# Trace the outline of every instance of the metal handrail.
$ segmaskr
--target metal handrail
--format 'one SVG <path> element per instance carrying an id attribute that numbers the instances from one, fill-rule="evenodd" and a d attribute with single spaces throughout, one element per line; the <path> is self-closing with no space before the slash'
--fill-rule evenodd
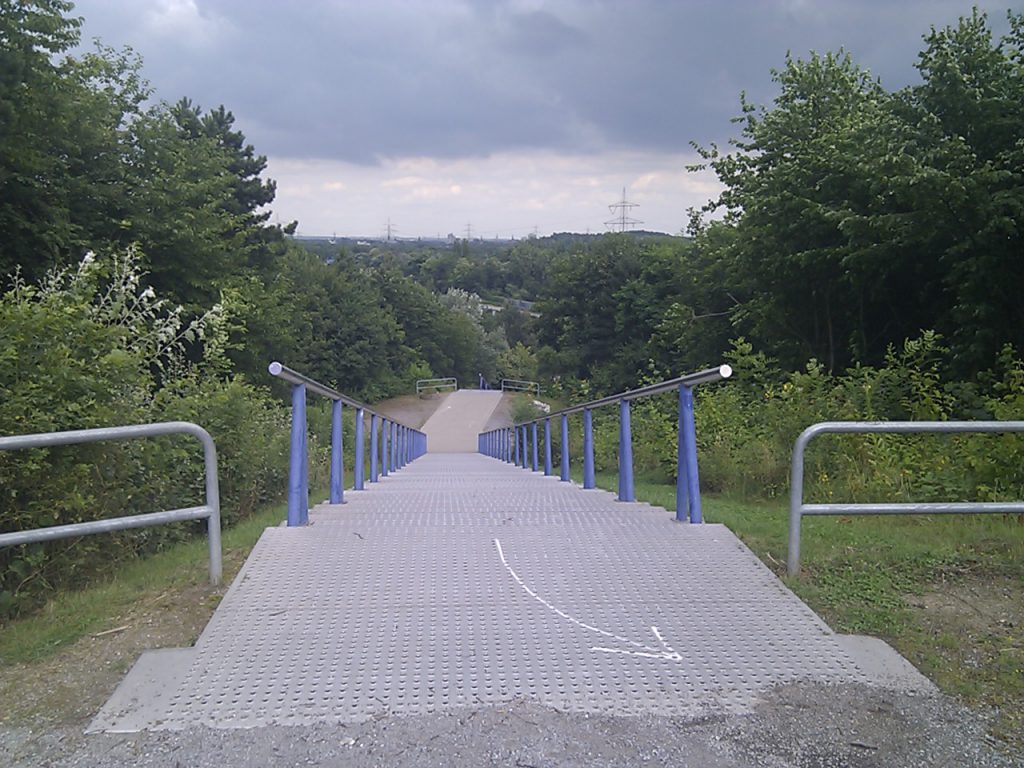
<path id="1" fill-rule="evenodd" d="M 270 374 L 296 385 L 301 384 L 305 386 L 307 391 L 350 406 L 362 410 L 368 414 L 375 414 L 384 419 L 383 414 L 370 406 L 356 399 L 339 392 L 308 377 L 276 361 L 267 366 Z M 392 420 L 397 424 L 402 424 L 396 420 Z"/>
<path id="2" fill-rule="evenodd" d="M 363 490 L 365 486 L 365 415 L 370 414 L 370 482 L 377 482 L 380 476 L 385 476 L 425 453 L 427 448 L 426 435 L 421 431 L 390 418 L 359 401 L 343 394 L 275 361 L 268 366 L 269 373 L 292 383 L 292 412 L 287 525 L 292 526 L 307 525 L 309 507 L 307 431 L 306 426 L 306 393 L 311 392 L 329 398 L 332 402 L 331 458 L 330 463 L 330 504 L 344 504 L 343 486 L 344 464 L 342 425 L 342 409 L 344 404 L 355 408 L 355 456 L 353 472 L 353 490 Z"/>
<path id="3" fill-rule="evenodd" d="M 172 434 L 189 434 L 199 439 L 204 448 L 205 490 L 206 505 L 200 506 L 34 529 L 0 534 L 0 547 L 32 543 L 201 519 L 207 519 L 211 585 L 218 586 L 222 577 L 222 565 L 219 492 L 216 449 L 212 438 L 206 430 L 192 422 L 164 422 L 153 424 L 135 425 L 0 437 L 0 450 L 39 448 L 113 440 L 131 439 Z"/>
<path id="4" fill-rule="evenodd" d="M 533 392 L 539 397 L 541 393 L 541 388 L 539 383 L 534 381 L 524 380 L 502 379 L 500 384 L 502 391 L 510 391 Z"/>
<path id="5" fill-rule="evenodd" d="M 691 523 L 702 523 L 695 431 L 693 388 L 698 385 L 728 379 L 733 372 L 729 364 L 568 407 L 540 417 L 482 433 L 478 436 L 478 450 L 486 455 L 527 468 L 529 449 L 532 442 L 532 471 L 538 471 L 538 425 L 544 423 L 544 475 L 552 475 L 552 449 L 551 418 L 558 416 L 561 421 L 561 481 L 570 481 L 568 434 L 568 415 L 579 412 L 583 413 L 583 488 L 590 489 L 596 487 L 594 463 L 592 409 L 616 403 L 620 406 L 619 472 L 618 500 L 634 501 L 630 404 L 632 400 L 675 390 L 679 392 L 679 416 L 678 421 L 676 518 L 683 521 L 685 508 Z"/>
<path id="6" fill-rule="evenodd" d="M 417 380 L 415 386 L 417 394 L 420 394 L 423 390 L 432 389 L 436 391 L 442 388 L 450 387 L 454 390 L 458 390 L 458 385 L 457 378 L 453 377 L 438 378 L 424 379 Z"/>
<path id="7" fill-rule="evenodd" d="M 812 425 L 801 433 L 794 446 L 791 471 L 787 573 L 791 576 L 798 575 L 800 567 L 801 522 L 804 515 L 874 515 L 901 514 L 947 514 L 1024 513 L 1024 502 L 921 502 L 810 504 L 803 504 L 804 459 L 807 443 L 816 436 L 825 433 L 991 433 L 1024 432 L 1024 421 L 943 421 L 845 422 L 823 422 Z"/>
<path id="8" fill-rule="evenodd" d="M 732 367 L 725 364 L 676 378 L 586 402 L 555 411 L 547 416 L 516 423 L 520 426 L 542 421 L 547 418 L 564 414 L 576 413 L 618 403 L 624 400 L 628 401 L 676 390 L 683 386 L 691 388 L 701 384 L 713 382 L 730 378 L 733 372 Z"/>

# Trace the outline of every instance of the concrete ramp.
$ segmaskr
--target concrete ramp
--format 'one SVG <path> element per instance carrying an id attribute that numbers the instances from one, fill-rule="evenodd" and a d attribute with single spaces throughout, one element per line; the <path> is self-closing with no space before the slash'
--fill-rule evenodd
<path id="1" fill-rule="evenodd" d="M 478 449 L 477 439 L 480 432 L 484 431 L 493 413 L 501 402 L 503 392 L 497 391 L 468 390 L 460 390 L 450 394 L 434 413 L 424 424 L 422 428 L 428 439 L 428 453 L 475 453 Z"/>

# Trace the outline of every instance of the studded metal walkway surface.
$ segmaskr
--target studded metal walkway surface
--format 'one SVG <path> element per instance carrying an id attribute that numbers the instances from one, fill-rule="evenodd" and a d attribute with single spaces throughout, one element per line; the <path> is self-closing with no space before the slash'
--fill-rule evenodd
<path id="1" fill-rule="evenodd" d="M 315 507 L 308 528 L 268 528 L 196 645 L 190 663 L 155 727 L 175 729 L 197 724 L 221 727 L 351 722 L 388 714 L 419 714 L 450 708 L 528 699 L 561 709 L 622 714 L 698 715 L 747 709 L 771 685 L 796 681 L 863 682 L 866 676 L 828 628 L 723 526 L 678 524 L 665 510 L 638 503 L 619 503 L 605 491 L 589 491 L 474 454 L 429 454 L 361 492 L 346 492 L 346 505 Z"/>

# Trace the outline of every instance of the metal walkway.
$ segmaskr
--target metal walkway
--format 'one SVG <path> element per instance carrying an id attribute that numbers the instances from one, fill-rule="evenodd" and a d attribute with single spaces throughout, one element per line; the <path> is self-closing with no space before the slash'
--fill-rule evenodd
<path id="1" fill-rule="evenodd" d="M 722 526 L 677 524 L 665 510 L 638 503 L 619 503 L 605 491 L 587 491 L 474 454 L 429 454 L 362 492 L 348 492 L 346 505 L 315 507 L 309 527 L 267 529 L 184 665 L 175 686 L 147 727 L 175 729 L 197 724 L 221 727 L 352 722 L 389 714 L 415 714 L 523 699 L 566 710 L 620 714 L 701 715 L 748 709 L 770 685 L 798 681 L 871 682 L 830 629 Z"/>

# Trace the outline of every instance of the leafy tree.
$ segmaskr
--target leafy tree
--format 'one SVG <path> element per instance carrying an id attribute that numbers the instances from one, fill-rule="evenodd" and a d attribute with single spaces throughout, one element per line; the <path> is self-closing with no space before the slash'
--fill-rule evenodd
<path id="1" fill-rule="evenodd" d="M 724 281 L 735 302 L 729 313 L 735 328 L 752 336 L 789 368 L 813 356 L 833 371 L 854 361 L 879 362 L 888 345 L 932 327 L 949 337 L 959 371 L 966 375 L 988 364 L 1004 342 L 1021 343 L 1022 309 L 1011 294 L 1022 277 L 1019 213 L 1024 207 L 1021 167 L 1022 113 L 1021 20 L 1011 14 L 1011 34 L 994 44 L 984 15 L 977 12 L 954 28 L 929 34 L 919 64 L 923 85 L 892 94 L 844 54 L 811 55 L 807 60 L 788 59 L 784 69 L 773 74 L 780 90 L 770 109 L 743 103 L 742 134 L 731 154 L 712 147 L 701 152 L 727 188 L 707 209 L 725 211 L 724 220 L 699 231 L 698 248 L 725 267 Z"/>
<path id="2" fill-rule="evenodd" d="M 19 267 L 26 278 L 39 279 L 51 265 L 75 263 L 88 247 L 111 241 L 119 229 L 123 204 L 124 166 L 122 158 L 127 126 L 149 93 L 138 74 L 139 61 L 128 52 L 116 53 L 104 48 L 76 59 L 66 53 L 79 43 L 80 20 L 67 16 L 73 5 L 63 0 L 38 0 L 34 2 L 1 1 L 0 6 L 0 229 L 5 233 L 0 245 L 0 273 L 9 274 Z"/>
<path id="3" fill-rule="evenodd" d="M 523 343 L 517 343 L 498 356 L 497 365 L 498 378 L 503 378 L 519 380 L 536 381 L 538 377 L 538 363 L 537 358 Z"/>
<path id="4" fill-rule="evenodd" d="M 1024 314 L 1016 287 L 1024 282 L 1022 223 L 1024 219 L 1024 14 L 1009 14 L 1010 31 L 1001 41 L 994 41 L 985 16 L 975 9 L 970 17 L 962 18 L 957 26 L 929 32 L 917 66 L 924 82 L 906 94 L 915 125 L 935 147 L 931 160 L 932 171 L 940 182 L 925 226 L 932 232 L 930 244 L 938 259 L 938 271 L 949 309 L 934 326 L 948 336 L 959 373 L 968 373 L 990 365 L 1006 342 L 1021 348 L 1024 338 Z"/>

